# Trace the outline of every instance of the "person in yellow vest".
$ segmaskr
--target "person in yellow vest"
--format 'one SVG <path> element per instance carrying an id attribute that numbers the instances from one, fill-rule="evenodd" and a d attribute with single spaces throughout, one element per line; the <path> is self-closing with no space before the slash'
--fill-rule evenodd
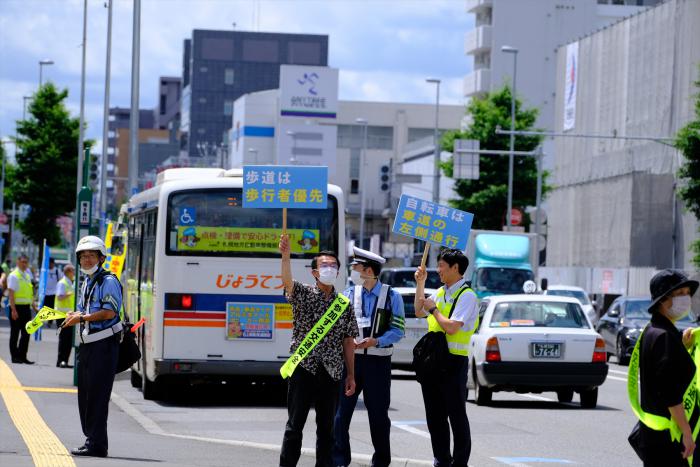
<path id="1" fill-rule="evenodd" d="M 63 276 L 58 282 L 56 286 L 56 291 L 55 308 L 60 311 L 71 312 L 75 311 L 75 298 L 74 289 L 75 267 L 69 263 L 63 267 Z M 58 342 L 57 367 L 64 368 L 72 368 L 68 363 L 71 352 L 73 331 L 68 327 L 62 327 L 63 320 L 58 320 L 57 324 L 60 329 Z"/>
<path id="2" fill-rule="evenodd" d="M 449 351 L 446 371 L 442 377 L 421 381 L 427 424 L 430 433 L 435 467 L 467 467 L 471 451 L 471 436 L 466 407 L 469 341 L 477 325 L 477 299 L 475 294 L 467 284 L 463 276 L 468 266 L 468 260 L 461 250 L 443 249 L 438 256 L 437 268 L 440 279 L 444 285 L 427 299 L 424 290 L 427 274 L 424 266 L 419 267 L 415 274 L 417 284 L 414 304 L 416 317 L 427 317 L 429 330 L 433 332 L 445 332 Z M 452 454 L 450 451 L 450 427 L 454 441 Z"/>
<path id="3" fill-rule="evenodd" d="M 33 364 L 34 362 L 28 360 L 27 355 L 29 340 L 29 335 L 25 328 L 26 323 L 32 320 L 32 310 L 34 298 L 34 288 L 32 282 L 32 276 L 29 270 L 29 260 L 27 256 L 22 254 L 17 258 L 17 268 L 12 271 L 8 277 L 8 292 L 11 314 L 11 330 L 9 343 L 12 363 L 16 363 Z"/>
<path id="4" fill-rule="evenodd" d="M 659 272 L 649 281 L 652 302 L 649 308 L 651 319 L 641 336 L 630 363 L 630 374 L 636 373 L 637 352 L 638 358 L 640 397 L 640 415 L 649 421 L 649 415 L 656 415 L 658 420 L 664 419 L 667 429 L 671 420 L 677 427 L 681 435 L 672 436 L 672 431 L 658 426 L 648 426 L 639 421 L 629 440 L 645 466 L 688 466 L 688 457 L 694 456 L 694 465 L 700 464 L 700 457 L 695 453 L 699 412 L 697 387 L 687 392 L 688 387 L 695 384 L 697 368 L 688 350 L 693 347 L 692 328 L 682 333 L 673 324 L 691 311 L 691 297 L 698 289 L 699 281 L 689 280 L 682 271 L 667 269 Z"/>

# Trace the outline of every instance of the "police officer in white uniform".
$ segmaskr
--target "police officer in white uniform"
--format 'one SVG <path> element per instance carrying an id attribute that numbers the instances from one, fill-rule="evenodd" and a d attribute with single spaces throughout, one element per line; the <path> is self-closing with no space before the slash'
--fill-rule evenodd
<path id="1" fill-rule="evenodd" d="M 394 343 L 398 342 L 404 335 L 404 306 L 402 296 L 387 285 L 378 281 L 381 265 L 386 262 L 385 258 L 366 250 L 354 247 L 354 257 L 351 263 L 351 278 L 356 285 L 343 292 L 352 302 L 361 336 L 355 343 L 355 393 L 349 396 L 341 393 L 334 424 L 334 443 L 333 456 L 334 466 L 348 466 L 351 461 L 351 451 L 349 439 L 349 426 L 360 393 L 362 393 L 369 420 L 371 439 L 375 451 L 372 457 L 371 467 L 387 467 L 391 462 L 390 439 L 390 428 L 391 424 L 388 414 L 390 403 L 391 371 L 391 358 Z"/>
<path id="2" fill-rule="evenodd" d="M 106 258 L 106 248 L 103 241 L 95 236 L 86 236 L 79 240 L 76 250 L 81 272 L 88 276 L 82 287 L 76 312 L 68 314 L 64 322 L 64 327 L 80 324 L 80 338 L 81 344 L 78 351 L 78 399 L 81 424 L 86 440 L 84 445 L 71 451 L 74 456 L 106 457 L 108 448 L 107 427 L 108 407 L 118 361 L 119 344 L 122 328 L 119 313 L 122 301 L 122 289 L 119 280 L 112 274 L 101 267 Z"/>

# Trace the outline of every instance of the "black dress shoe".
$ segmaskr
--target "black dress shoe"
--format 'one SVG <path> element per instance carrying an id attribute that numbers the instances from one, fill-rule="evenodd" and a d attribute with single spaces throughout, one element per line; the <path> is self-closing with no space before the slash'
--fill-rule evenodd
<path id="1" fill-rule="evenodd" d="M 23 362 L 23 360 L 12 358 L 12 363 L 22 364 Z"/>
<path id="2" fill-rule="evenodd" d="M 20 363 L 31 365 L 35 363 L 36 362 L 30 361 L 27 359 L 25 359 Z"/>
<path id="3" fill-rule="evenodd" d="M 75 456 L 100 457 L 107 457 L 107 452 L 89 448 L 90 447 L 82 446 L 72 450 L 71 454 Z"/>

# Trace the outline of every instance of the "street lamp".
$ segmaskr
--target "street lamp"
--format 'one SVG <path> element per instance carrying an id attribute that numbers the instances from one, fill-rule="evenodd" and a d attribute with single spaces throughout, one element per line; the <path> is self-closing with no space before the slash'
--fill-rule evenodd
<path id="1" fill-rule="evenodd" d="M 511 122 L 510 145 L 508 181 L 507 213 L 506 214 L 507 226 L 506 230 L 510 232 L 512 224 L 512 208 L 513 186 L 514 167 L 515 119 L 515 105 L 516 83 L 517 59 L 518 49 L 510 46 L 502 46 L 501 51 L 505 53 L 509 53 L 513 54 L 513 70 L 511 96 Z"/>
<path id="2" fill-rule="evenodd" d="M 46 65 L 53 65 L 54 61 L 50 59 L 39 60 L 39 87 L 40 89 L 43 83 L 43 66 Z"/>
<path id="3" fill-rule="evenodd" d="M 366 178 L 365 170 L 367 147 L 367 139 L 368 121 L 363 118 L 356 118 L 356 123 L 363 126 L 363 150 L 361 155 L 359 171 L 361 196 L 360 197 L 360 227 L 359 238 L 360 248 L 363 248 L 363 244 L 365 229 L 365 207 L 366 185 Z"/>

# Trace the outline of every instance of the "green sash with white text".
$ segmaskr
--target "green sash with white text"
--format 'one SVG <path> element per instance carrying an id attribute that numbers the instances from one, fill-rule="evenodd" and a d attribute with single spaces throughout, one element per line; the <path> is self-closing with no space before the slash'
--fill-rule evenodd
<path id="1" fill-rule="evenodd" d="M 318 321 L 307 334 L 301 343 L 280 369 L 281 376 L 286 379 L 292 375 L 298 365 L 305 357 L 309 355 L 314 348 L 326 335 L 337 321 L 348 306 L 351 301 L 343 295 L 339 293 L 326 311 Z"/>

